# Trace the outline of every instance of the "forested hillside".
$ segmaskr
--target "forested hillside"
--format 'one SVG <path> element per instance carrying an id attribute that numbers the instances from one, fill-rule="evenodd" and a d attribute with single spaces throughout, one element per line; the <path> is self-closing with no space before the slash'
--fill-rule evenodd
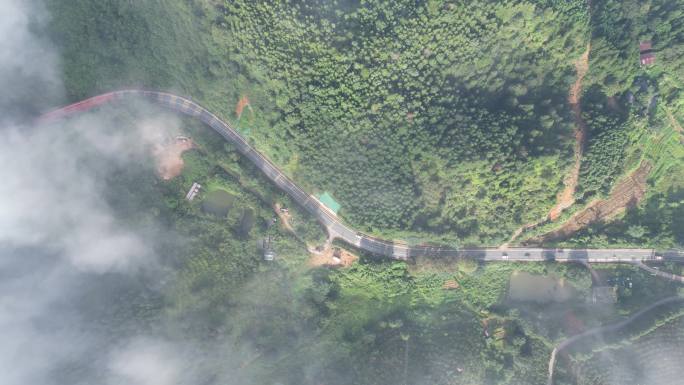
<path id="1" fill-rule="evenodd" d="M 557 145 L 559 136 L 567 132 L 567 110 L 564 101 L 571 69 L 567 59 L 583 43 L 584 31 L 580 15 L 567 16 L 554 9 L 525 4 L 491 6 L 485 3 L 472 2 L 467 6 L 434 3 L 418 5 L 370 3 L 363 7 L 350 4 L 348 9 L 325 3 L 316 5 L 233 3 L 223 8 L 219 24 L 250 53 L 250 57 L 284 82 L 277 99 L 285 124 L 275 125 L 284 137 L 294 139 L 301 166 L 294 174 L 312 185 L 332 191 L 342 200 L 348 220 L 371 230 L 418 228 L 463 236 L 481 235 L 484 242 L 520 220 L 524 212 L 544 205 L 555 185 L 546 183 L 546 191 L 528 185 L 543 184 L 540 173 L 557 182 L 558 169 L 544 163 L 545 156 L 566 155 Z"/>
<path id="2" fill-rule="evenodd" d="M 517 225 L 543 216 L 552 204 L 572 154 L 572 119 L 565 99 L 575 73 L 572 63 L 587 43 L 587 10 L 583 2 L 470 2 L 463 4 L 444 2 L 411 3 L 353 2 L 192 2 L 188 5 L 147 1 L 135 5 L 125 1 L 63 3 L 54 0 L 56 38 L 68 55 L 65 69 L 74 97 L 131 84 L 180 89 L 234 120 L 234 105 L 243 94 L 249 97 L 252 109 L 240 123 L 259 147 L 313 192 L 328 191 L 342 204 L 341 215 L 355 226 L 378 233 L 402 234 L 411 239 L 442 238 L 477 244 L 502 241 Z M 89 47 L 89 58 L 79 53 L 82 45 Z"/>
<path id="3" fill-rule="evenodd" d="M 339 1 L 288 2 L 196 1 L 97 2 L 48 0 L 54 40 L 62 49 L 69 96 L 74 99 L 123 86 L 142 86 L 174 90 L 191 96 L 234 123 L 263 151 L 313 194 L 328 191 L 343 206 L 339 214 L 359 229 L 412 242 L 442 241 L 454 244 L 499 244 L 521 225 L 542 220 L 553 204 L 572 163 L 573 122 L 567 95 L 575 76 L 574 62 L 590 41 L 589 70 L 583 82 L 582 115 L 588 126 L 575 204 L 561 222 L 593 200 L 608 196 L 614 184 L 645 159 L 655 165 L 647 194 L 676 194 L 675 175 L 682 175 L 682 157 L 676 141 L 681 121 L 682 11 L 675 2 L 656 0 L 641 2 L 596 1 L 589 7 L 582 1 L 438 2 L 394 3 Z M 639 66 L 639 42 L 651 39 L 657 62 L 651 66 Z"/>

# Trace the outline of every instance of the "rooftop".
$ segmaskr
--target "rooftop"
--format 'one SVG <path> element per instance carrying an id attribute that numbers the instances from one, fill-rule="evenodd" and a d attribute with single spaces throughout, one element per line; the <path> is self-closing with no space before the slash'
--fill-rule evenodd
<path id="1" fill-rule="evenodd" d="M 264 254 L 264 260 L 267 261 L 273 261 L 275 258 L 275 252 L 271 250 L 266 250 Z"/>
<path id="2" fill-rule="evenodd" d="M 649 39 L 648 41 L 643 41 L 639 43 L 640 52 L 648 51 L 652 49 L 652 43 Z"/>
<path id="3" fill-rule="evenodd" d="M 650 65 L 654 63 L 655 59 L 655 55 L 652 53 L 644 53 L 640 55 L 640 61 L 641 65 Z"/>
<path id="4" fill-rule="evenodd" d="M 322 203 L 334 213 L 337 214 L 341 206 L 338 202 L 336 202 L 332 196 L 327 192 L 322 193 L 318 198 L 321 202 Z"/>

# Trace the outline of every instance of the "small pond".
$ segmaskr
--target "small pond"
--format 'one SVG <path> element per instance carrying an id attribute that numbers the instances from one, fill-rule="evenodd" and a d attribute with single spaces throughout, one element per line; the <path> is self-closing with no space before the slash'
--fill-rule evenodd
<path id="1" fill-rule="evenodd" d="M 219 217 L 226 217 L 228 213 L 233 206 L 235 199 L 233 195 L 224 190 L 218 189 L 210 192 L 205 196 L 202 202 L 202 211 L 213 214 Z"/>
<path id="2" fill-rule="evenodd" d="M 509 294 L 509 298 L 513 300 L 524 301 L 529 301 L 541 303 L 554 302 L 564 302 L 576 296 L 577 293 L 575 288 L 563 278 L 559 279 L 554 276 L 549 276 L 535 275 L 525 272 L 515 272 L 510 276 Z"/>
<path id="3" fill-rule="evenodd" d="M 255 223 L 255 216 L 253 208 L 248 207 L 243 210 L 242 215 L 240 219 L 238 231 L 241 236 L 247 236 L 251 230 Z"/>

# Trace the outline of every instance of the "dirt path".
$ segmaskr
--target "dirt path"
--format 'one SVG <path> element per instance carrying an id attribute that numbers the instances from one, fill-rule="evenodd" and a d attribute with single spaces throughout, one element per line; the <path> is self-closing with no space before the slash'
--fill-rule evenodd
<path id="1" fill-rule="evenodd" d="M 539 225 L 547 221 L 548 217 L 536 222 L 526 224 L 518 228 L 512 235 L 506 243 L 502 244 L 499 248 L 501 249 L 505 249 L 509 247 L 510 243 L 514 242 L 522 233 Z"/>
<path id="2" fill-rule="evenodd" d="M 529 240 L 524 243 L 529 244 L 542 244 L 548 241 L 564 239 L 581 229 L 593 223 L 600 221 L 604 221 L 624 211 L 626 208 L 635 206 L 645 196 L 647 178 L 653 166 L 647 161 L 642 161 L 639 167 L 629 175 L 621 180 L 613 189 L 607 199 L 599 200 L 593 202 L 584 209 L 574 215 L 558 229 Z"/>
<path id="3" fill-rule="evenodd" d="M 557 196 L 557 204 L 550 211 L 548 215 L 549 219 L 553 221 L 557 219 L 563 211 L 574 203 L 574 195 L 579 178 L 580 169 L 587 129 L 586 123 L 581 116 L 581 104 L 582 82 L 589 68 L 589 56 L 591 48 L 591 43 L 589 42 L 585 51 L 579 59 L 575 63 L 577 77 L 569 91 L 568 100 L 572 109 L 574 118 L 575 126 L 574 164 L 570 173 L 564 181 L 565 187 Z"/>
<path id="4" fill-rule="evenodd" d="M 505 249 L 521 235 L 525 231 L 535 227 L 549 220 L 554 221 L 559 217 L 562 212 L 574 203 L 574 194 L 578 183 L 582 156 L 583 156 L 584 142 L 586 137 L 587 127 L 581 116 L 581 105 L 582 83 L 585 76 L 589 68 L 589 56 L 591 49 L 591 42 L 589 42 L 584 52 L 574 63 L 577 76 L 568 93 L 568 101 L 572 111 L 575 124 L 574 164 L 570 173 L 564 181 L 565 188 L 557 194 L 556 204 L 545 217 L 536 222 L 529 223 L 522 226 L 515 231 L 507 242 L 501 245 L 500 248 Z"/>
<path id="5" fill-rule="evenodd" d="M 290 232 L 295 235 L 297 235 L 294 229 L 289 222 L 290 218 L 289 212 L 285 212 L 281 210 L 281 205 L 277 202 L 273 204 L 273 208 L 276 214 L 280 220 L 284 228 Z"/>

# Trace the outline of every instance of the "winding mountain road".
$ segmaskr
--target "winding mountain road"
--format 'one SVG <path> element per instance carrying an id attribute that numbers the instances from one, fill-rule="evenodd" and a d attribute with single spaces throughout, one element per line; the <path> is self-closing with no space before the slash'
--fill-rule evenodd
<path id="1" fill-rule="evenodd" d="M 42 115 L 38 120 L 44 122 L 62 118 L 74 114 L 92 109 L 103 104 L 125 99 L 140 98 L 175 111 L 198 119 L 213 129 L 236 147 L 238 151 L 256 165 L 277 187 L 285 192 L 317 219 L 327 230 L 331 239 L 339 239 L 366 252 L 399 260 L 406 260 L 418 257 L 467 257 L 485 261 L 546 261 L 553 260 L 561 262 L 580 261 L 595 263 L 633 263 L 642 268 L 644 261 L 661 260 L 684 262 L 684 251 L 668 251 L 658 252 L 652 249 L 564 249 L 542 248 L 470 248 L 458 249 L 428 245 L 411 246 L 398 242 L 380 239 L 354 230 L 346 225 L 332 212 L 316 198 L 303 190 L 265 156 L 259 152 L 242 137 L 230 124 L 222 120 L 198 104 L 186 98 L 163 92 L 133 89 L 127 89 L 99 95 L 65 107 L 60 108 Z"/>

